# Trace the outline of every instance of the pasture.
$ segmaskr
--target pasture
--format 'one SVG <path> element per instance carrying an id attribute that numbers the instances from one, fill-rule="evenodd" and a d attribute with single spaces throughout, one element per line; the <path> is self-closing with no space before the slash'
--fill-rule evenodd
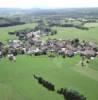
<path id="1" fill-rule="evenodd" d="M 6 42 L 8 39 L 13 39 L 18 38 L 14 35 L 12 35 L 12 36 L 7 33 L 10 32 L 11 32 L 23 29 L 30 28 L 35 28 L 33 27 L 37 24 L 35 23 L 31 23 L 29 24 L 19 25 L 7 27 L 0 27 L 0 41 Z"/>
<path id="2" fill-rule="evenodd" d="M 34 80 L 33 75 L 34 73 L 43 77 L 47 80 L 55 84 L 57 90 L 58 89 L 62 87 L 66 87 L 74 89 L 87 96 L 87 100 L 97 100 L 98 96 L 98 70 L 97 72 L 95 78 L 96 76 L 96 79 L 91 77 L 92 76 L 88 76 L 89 74 L 93 75 L 95 75 L 91 69 L 91 73 L 88 72 L 88 68 L 85 73 L 81 72 L 83 71 L 83 69 L 75 69 L 80 60 L 80 59 L 77 55 L 75 58 L 69 59 L 71 58 L 66 58 L 64 59 L 60 57 L 52 59 L 44 56 L 37 57 L 23 56 L 17 56 L 17 61 L 15 62 L 11 62 L 7 59 L 2 59 L 0 62 L 0 100 L 40 100 L 60 100 L 64 100 L 63 97 L 57 94 L 55 93 L 57 92 L 51 92 L 47 90 L 41 86 Z M 87 72 L 88 74 L 84 74 Z M 84 69 L 85 72 L 85 67 Z"/>
<path id="3" fill-rule="evenodd" d="M 62 87 L 69 88 L 79 91 L 82 94 L 87 97 L 87 100 L 98 100 L 98 58 L 97 58 L 89 63 L 87 67 L 83 67 L 79 65 L 80 60 L 81 60 L 79 56 L 76 56 L 72 58 L 65 58 L 65 59 L 61 57 L 50 58 L 46 56 L 33 56 L 21 55 L 16 57 L 16 62 L 11 62 L 6 58 L 1 59 L 0 62 L 0 100 L 64 100 L 63 96 L 59 95 L 55 92 L 51 92 L 39 85 L 35 79 L 34 81 L 33 74 L 34 74 L 38 75 L 42 77 L 52 83 L 55 84 L 56 90 L 62 88 Z M 81 30 L 73 28 L 68 28 L 54 27 L 58 32 L 59 33 L 53 36 L 43 37 L 43 39 L 52 38 L 60 38 L 67 39 L 78 38 L 82 40 L 84 39 L 85 40 L 96 41 L 98 44 L 98 25 L 95 25 L 92 29 L 92 27 L 88 30 Z M 16 38 L 15 36 L 11 36 L 7 34 L 9 31 L 13 31 L 26 28 L 30 28 L 34 27 L 34 23 L 32 24 L 30 24 L 18 26 L 4 28 L 0 28 L 0 41 L 4 41 L 4 43 L 7 39 Z M 91 26 L 90 24 L 89 27 Z"/>
<path id="4" fill-rule="evenodd" d="M 52 27 L 57 30 L 58 34 L 57 34 L 53 36 L 44 37 L 44 39 L 51 38 L 56 38 L 61 39 L 59 38 L 63 39 L 61 38 L 65 39 L 69 39 L 78 38 L 81 40 L 95 41 L 98 43 L 98 23 L 87 23 L 89 24 L 85 24 L 85 26 L 89 27 L 89 30 L 82 30 L 74 28 L 70 28 L 69 26 L 69 28 L 59 27 Z"/>

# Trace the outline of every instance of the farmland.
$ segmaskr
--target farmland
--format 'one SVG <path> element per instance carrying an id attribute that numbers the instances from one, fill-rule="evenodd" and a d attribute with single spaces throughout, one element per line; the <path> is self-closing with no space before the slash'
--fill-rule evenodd
<path id="1" fill-rule="evenodd" d="M 19 55 L 15 58 L 17 59 L 16 62 L 11 62 L 6 58 L 0 59 L 0 100 L 46 100 L 64 100 L 63 96 L 58 95 L 56 92 L 51 92 L 40 86 L 33 77 L 33 74 L 35 74 L 39 75 L 43 77 L 47 80 L 55 84 L 56 88 L 56 90 L 62 87 L 69 88 L 76 90 L 83 94 L 87 97 L 87 100 L 98 100 L 98 58 L 96 58 L 89 63 L 88 66 L 87 66 L 83 68 L 82 67 L 79 63 L 81 59 L 79 56 L 76 56 L 72 58 L 65 58 L 65 59 L 61 57 L 50 58 L 46 56 L 31 56 L 33 57 L 26 55 Z M 98 43 L 98 23 L 86 23 L 88 24 L 84 24 L 88 27 L 90 27 L 89 30 L 82 30 L 74 28 L 54 27 L 52 28 L 55 29 L 56 29 L 58 33 L 57 34 L 52 36 L 48 36 L 42 37 L 43 41 L 45 38 L 45 40 L 49 38 L 65 39 L 69 39 L 78 38 L 81 40 L 94 41 Z M 31 24 L 19 25 L 10 27 L 6 27 L 0 28 L 0 41 L 6 42 L 9 39 L 13 39 L 17 38 L 16 36 L 12 35 L 12 36 L 7 33 L 9 32 L 27 28 L 31 28 L 35 26 L 37 24 L 33 23 Z"/>
<path id="2" fill-rule="evenodd" d="M 97 26 L 96 23 L 94 27 L 89 29 L 90 30 L 81 30 L 74 28 L 68 28 L 58 27 L 54 27 L 52 28 L 57 29 L 58 32 L 59 33 L 53 36 L 46 37 L 46 38 L 44 36 L 44 39 L 50 38 L 58 38 L 59 40 L 59 38 L 63 39 L 61 38 L 66 39 L 78 38 L 82 40 L 86 40 L 90 41 L 88 40 L 92 41 L 96 41 L 98 44 L 98 37 L 97 39 L 98 35 L 97 33 L 98 31 L 98 25 L 97 27 L 98 24 L 97 22 Z M 88 27 L 92 24 L 90 22 Z M 94 24 L 93 22 L 92 25 L 93 24 Z M 86 25 L 88 25 L 87 23 Z"/>
<path id="3" fill-rule="evenodd" d="M 9 27 L 1 27 L 0 30 L 0 41 L 6 42 L 8 39 L 15 39 L 17 37 L 15 36 L 8 35 L 8 32 L 11 32 L 23 29 L 29 28 L 33 28 L 36 24 L 37 23 L 32 23 L 28 24 L 20 25 Z"/>
<path id="4" fill-rule="evenodd" d="M 22 100 L 26 99 L 33 100 L 31 99 L 40 100 L 51 100 L 55 100 L 59 98 L 59 100 L 63 100 L 63 97 L 60 96 L 55 93 L 50 92 L 38 85 L 38 84 L 33 78 L 32 74 L 34 73 L 38 74 L 42 76 L 51 82 L 53 82 L 56 86 L 57 89 L 61 87 L 67 87 L 78 90 L 79 91 L 87 96 L 88 100 L 97 100 L 98 96 L 97 94 L 98 92 L 97 87 L 98 89 L 98 79 L 93 79 L 92 77 L 88 77 L 88 76 L 82 73 L 80 73 L 74 70 L 74 68 L 79 61 L 80 58 L 78 57 L 72 58 L 71 60 L 67 58 L 66 59 L 60 58 L 49 59 L 48 57 L 35 57 L 23 56 L 19 56 L 17 57 L 17 61 L 16 63 L 12 63 L 5 59 L 0 62 L 1 71 L 0 69 L 0 99 L 7 100 L 8 100 L 8 97 L 11 100 Z M 96 73 L 92 73 L 93 76 Z M 96 78 L 98 76 L 98 72 L 97 74 Z"/>

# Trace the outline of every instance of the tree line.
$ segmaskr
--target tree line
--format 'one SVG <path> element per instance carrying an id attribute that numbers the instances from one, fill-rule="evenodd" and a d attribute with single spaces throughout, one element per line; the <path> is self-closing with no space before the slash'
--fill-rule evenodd
<path id="1" fill-rule="evenodd" d="M 41 77 L 34 74 L 33 77 L 34 79 L 38 81 L 39 84 L 45 88 L 50 91 L 54 91 L 55 93 L 55 90 L 57 94 L 62 95 L 63 95 L 65 100 L 86 100 L 87 98 L 83 95 L 78 92 L 78 91 L 66 88 L 62 88 L 57 90 L 56 89 L 54 84 L 48 81 Z"/>

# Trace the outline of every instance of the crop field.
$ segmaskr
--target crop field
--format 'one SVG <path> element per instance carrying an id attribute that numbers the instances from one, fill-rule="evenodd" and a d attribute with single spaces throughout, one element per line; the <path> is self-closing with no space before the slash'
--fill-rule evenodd
<path id="1" fill-rule="evenodd" d="M 89 63 L 88 66 L 84 67 L 82 67 L 79 63 L 81 59 L 79 56 L 76 56 L 72 58 L 68 58 L 66 57 L 65 59 L 61 57 L 50 58 L 46 56 L 31 56 L 33 57 L 26 55 L 20 55 L 16 57 L 16 62 L 10 62 L 7 57 L 0 60 L 0 100 L 64 100 L 63 96 L 59 95 L 55 92 L 48 91 L 47 89 L 38 84 L 38 82 L 33 78 L 33 74 L 35 74 L 41 76 L 45 79 L 54 84 L 56 88 L 56 90 L 62 88 L 70 88 L 78 91 L 82 94 L 87 97 L 87 100 L 98 100 L 98 58 L 96 58 Z M 85 25 L 91 28 L 88 30 L 83 30 L 72 28 L 68 28 L 54 27 L 52 28 L 57 29 L 58 33 L 56 35 L 43 37 L 43 39 L 51 38 L 66 39 L 78 38 L 81 40 L 85 40 L 94 41 L 98 43 L 98 23 L 94 24 L 94 23 L 87 24 Z M 0 28 L 0 41 L 6 42 L 5 41 L 8 39 L 16 38 L 15 36 L 11 36 L 7 34 L 9 31 L 13 31 L 26 28 L 31 28 L 35 26 L 36 24 L 32 23 L 34 24 L 29 24 L 16 26 L 12 27 Z"/>

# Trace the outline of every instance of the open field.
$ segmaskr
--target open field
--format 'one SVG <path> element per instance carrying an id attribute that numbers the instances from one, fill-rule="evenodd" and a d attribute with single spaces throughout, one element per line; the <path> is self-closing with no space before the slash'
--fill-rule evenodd
<path id="1" fill-rule="evenodd" d="M 33 56 L 33 57 L 25 55 L 21 56 L 23 55 L 15 57 L 17 58 L 16 62 L 11 62 L 6 58 L 1 59 L 0 62 L 0 100 L 64 100 L 63 96 L 58 95 L 56 92 L 51 92 L 39 85 L 35 79 L 34 81 L 33 74 L 35 74 L 41 76 L 45 79 L 54 84 L 55 84 L 56 88 L 56 90 L 63 87 L 68 88 L 70 88 L 78 91 L 82 94 L 87 97 L 87 100 L 98 100 L 98 58 L 90 62 L 87 68 L 81 68 L 80 64 L 79 66 L 80 58 L 79 56 L 76 56 L 72 58 L 65 58 L 65 59 L 60 57 L 50 58 L 46 56 L 36 56 L 38 57 Z M 98 44 L 98 25 L 95 25 L 94 28 L 90 28 L 89 30 L 81 30 L 73 28 L 69 28 L 53 27 L 58 30 L 58 34 L 51 36 L 46 37 L 44 38 L 43 36 L 43 39 L 52 38 L 56 38 L 61 39 L 59 38 L 66 39 L 78 38 L 81 40 L 85 40 L 96 41 Z M 34 24 L 29 24 L 16 26 L 12 27 L 0 28 L 0 41 L 1 41 L 5 42 L 7 39 L 16 38 L 15 36 L 11 36 L 7 34 L 9 31 L 13 31 L 26 28 L 31 28 L 35 26 L 36 24 L 32 23 Z"/>
<path id="2" fill-rule="evenodd" d="M 98 44 L 98 37 L 97 39 L 98 35 L 97 32 L 98 34 L 98 23 L 91 23 L 93 24 L 89 23 L 84 26 L 86 26 L 90 27 L 89 30 L 82 30 L 74 28 L 67 28 L 57 27 L 53 27 L 54 30 L 55 28 L 58 32 L 58 34 L 51 36 L 46 37 L 48 36 L 42 38 L 45 38 L 43 39 L 51 38 L 66 39 L 78 38 L 81 40 L 85 39 L 83 40 L 96 41 Z M 19 30 L 27 28 L 32 28 L 37 24 L 33 23 L 30 23 L 32 24 L 19 25 L 11 27 L 6 27 L 0 28 L 0 41 L 4 41 L 4 43 L 7 39 L 11 39 L 16 38 L 13 34 L 12 36 L 7 34 L 7 33 L 12 31 Z"/>
<path id="3" fill-rule="evenodd" d="M 61 39 L 59 38 L 63 39 L 61 38 L 66 39 L 79 38 L 80 40 L 84 40 L 95 41 L 98 43 L 98 23 L 93 23 L 93 25 L 92 26 L 94 27 L 91 27 L 89 26 L 91 26 L 91 23 L 85 25 L 89 27 L 90 27 L 89 29 L 90 30 L 82 30 L 74 28 L 66 28 L 58 27 L 54 27 L 55 30 L 56 28 L 58 32 L 59 33 L 53 36 L 46 37 L 45 39 L 50 38 L 56 38 Z"/>
<path id="4" fill-rule="evenodd" d="M 35 74 L 37 74 L 43 77 L 47 80 L 55 84 L 57 90 L 58 89 L 62 87 L 68 87 L 77 90 L 86 96 L 87 96 L 88 99 L 86 100 L 97 100 L 98 98 L 98 76 L 96 80 L 89 76 L 85 74 L 75 70 L 73 69 L 80 60 L 79 56 L 71 59 L 69 58 L 64 59 L 62 58 L 57 58 L 49 59 L 49 58 L 44 56 L 38 57 L 22 56 L 18 56 L 17 59 L 17 61 L 12 63 L 6 59 L 2 59 L 2 60 L 0 63 L 0 100 L 40 100 L 59 100 L 63 100 L 63 97 L 58 95 L 54 92 L 50 92 L 38 84 L 36 80 L 34 80 L 32 75 Z M 97 72 L 97 77 L 98 75 L 98 70 Z"/>

